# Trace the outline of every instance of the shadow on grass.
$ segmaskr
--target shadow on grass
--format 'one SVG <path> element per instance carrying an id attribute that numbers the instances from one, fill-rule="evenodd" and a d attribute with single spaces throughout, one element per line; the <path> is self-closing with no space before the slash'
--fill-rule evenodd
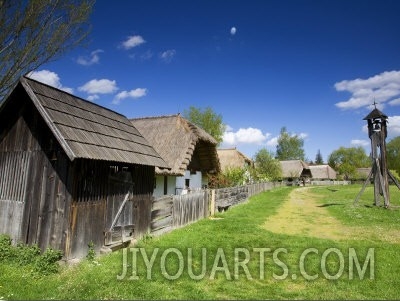
<path id="1" fill-rule="evenodd" d="M 323 207 L 338 206 L 344 206 L 344 204 L 338 203 L 330 203 L 326 204 L 316 206 L 318 207 Z"/>
<path id="2" fill-rule="evenodd" d="M 335 192 L 339 190 L 340 189 L 328 188 L 326 189 L 332 192 Z"/>

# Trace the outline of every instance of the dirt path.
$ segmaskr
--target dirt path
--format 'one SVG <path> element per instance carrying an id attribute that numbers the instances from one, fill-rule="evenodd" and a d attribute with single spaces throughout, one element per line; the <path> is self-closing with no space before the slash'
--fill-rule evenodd
<path id="1" fill-rule="evenodd" d="M 263 226 L 266 230 L 276 233 L 295 235 L 308 236 L 327 239 L 338 240 L 344 239 L 349 240 L 380 240 L 395 243 L 400 243 L 400 235 L 399 231 L 391 231 L 378 227 L 367 229 L 364 227 L 352 227 L 343 225 L 341 222 L 329 214 L 328 210 L 324 207 L 320 207 L 320 203 L 318 203 L 318 196 L 312 193 L 309 187 L 303 187 L 295 189 L 291 192 L 287 201 L 282 204 L 277 213 L 269 218 Z"/>

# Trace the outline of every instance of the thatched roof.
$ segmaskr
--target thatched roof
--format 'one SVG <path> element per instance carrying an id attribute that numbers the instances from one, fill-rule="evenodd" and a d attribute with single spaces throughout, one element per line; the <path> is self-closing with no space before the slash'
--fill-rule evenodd
<path id="1" fill-rule="evenodd" d="M 289 160 L 285 161 L 280 161 L 282 172 L 282 177 L 285 178 L 298 178 L 301 176 L 311 176 L 310 170 L 308 165 L 304 162 L 301 160 Z"/>
<path id="2" fill-rule="evenodd" d="M 368 168 L 357 168 L 356 171 L 361 177 L 365 177 L 366 179 L 368 177 L 370 173 L 372 168 L 370 167 L 366 167 Z"/>
<path id="3" fill-rule="evenodd" d="M 77 158 L 111 161 L 127 163 L 163 167 L 169 167 L 151 145 L 129 121 L 125 116 L 72 95 L 68 93 L 26 77 L 22 77 L 14 90 L 21 89 L 26 93 L 71 161 Z M 0 110 L 12 97 L 12 93 L 0 106 Z"/>
<path id="4" fill-rule="evenodd" d="M 221 167 L 221 170 L 224 170 L 228 168 L 243 168 L 246 166 L 252 165 L 252 160 L 250 159 L 242 153 L 235 148 L 230 148 L 226 149 L 217 149 L 219 159 Z"/>
<path id="5" fill-rule="evenodd" d="M 311 173 L 313 179 L 329 179 L 333 180 L 336 179 L 336 171 L 333 169 L 328 165 L 312 165 L 314 166 L 309 166 Z"/>
<path id="6" fill-rule="evenodd" d="M 161 170 L 156 168 L 156 174 L 173 175 L 184 175 L 185 171 L 189 169 L 197 170 L 210 173 L 220 171 L 220 165 L 216 148 L 217 142 L 212 136 L 199 127 L 177 114 L 177 115 L 150 117 L 131 119 L 132 123 L 153 146 L 171 168 L 171 170 Z"/>

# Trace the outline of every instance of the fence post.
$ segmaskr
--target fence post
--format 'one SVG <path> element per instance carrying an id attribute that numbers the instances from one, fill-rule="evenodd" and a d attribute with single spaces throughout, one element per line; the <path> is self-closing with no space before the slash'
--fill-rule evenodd
<path id="1" fill-rule="evenodd" d="M 214 216 L 215 212 L 215 189 L 211 189 L 211 198 L 209 203 L 210 205 L 210 216 Z"/>

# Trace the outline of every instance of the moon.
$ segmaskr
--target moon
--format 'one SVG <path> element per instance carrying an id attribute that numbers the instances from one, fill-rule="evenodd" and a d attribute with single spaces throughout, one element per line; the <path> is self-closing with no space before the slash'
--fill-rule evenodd
<path id="1" fill-rule="evenodd" d="M 230 34 L 233 35 L 235 35 L 237 30 L 236 27 L 232 27 L 230 30 Z"/>

